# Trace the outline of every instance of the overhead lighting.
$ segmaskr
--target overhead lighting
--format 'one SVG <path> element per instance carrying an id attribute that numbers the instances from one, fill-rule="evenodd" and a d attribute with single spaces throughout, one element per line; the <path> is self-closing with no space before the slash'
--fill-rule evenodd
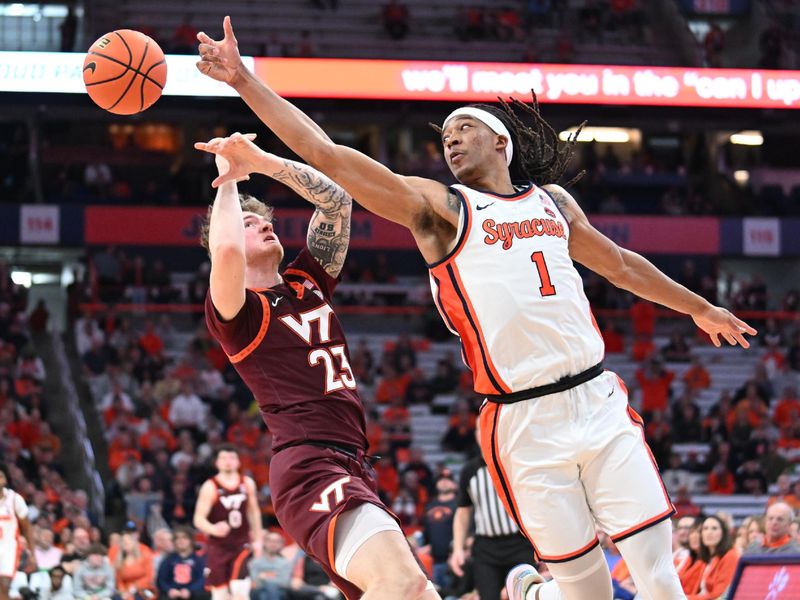
<path id="1" fill-rule="evenodd" d="M 26 12 L 26 8 L 24 4 L 20 3 L 14 3 L 7 7 L 6 12 L 6 16 L 23 16 Z"/>
<path id="2" fill-rule="evenodd" d="M 25 271 L 11 271 L 11 278 L 14 284 L 22 286 L 26 288 L 30 288 L 32 284 L 32 273 Z"/>
<path id="3" fill-rule="evenodd" d="M 639 130 L 614 127 L 593 127 L 589 126 L 582 129 L 578 135 L 577 142 L 584 142 L 613 143 L 629 143 L 634 137 L 638 137 Z M 578 127 L 573 127 L 559 133 L 559 140 L 566 141 L 576 133 Z"/>
<path id="4" fill-rule="evenodd" d="M 756 130 L 746 130 L 730 135 L 730 141 L 731 143 L 740 145 L 759 146 L 763 144 L 763 137 L 761 132 Z"/>
<path id="5" fill-rule="evenodd" d="M 743 187 L 748 184 L 750 177 L 749 171 L 745 170 L 736 170 L 733 174 L 734 179 L 739 186 Z"/>

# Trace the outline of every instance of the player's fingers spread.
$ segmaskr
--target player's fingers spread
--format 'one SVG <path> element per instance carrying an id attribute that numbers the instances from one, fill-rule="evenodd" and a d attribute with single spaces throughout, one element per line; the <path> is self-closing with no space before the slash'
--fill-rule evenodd
<path id="1" fill-rule="evenodd" d="M 720 347 L 721 345 L 719 339 L 719 337 L 717 333 L 711 333 L 710 336 L 711 340 L 715 347 Z"/>
<path id="2" fill-rule="evenodd" d="M 757 330 L 752 327 L 745 322 L 737 319 L 735 321 L 741 332 L 745 332 L 751 335 L 757 335 Z"/>
<path id="3" fill-rule="evenodd" d="M 734 336 L 739 345 L 740 345 L 745 349 L 750 347 L 749 343 L 744 337 L 741 333 L 733 333 Z"/>
<path id="4" fill-rule="evenodd" d="M 723 337 L 727 340 L 730 345 L 736 345 L 736 340 L 732 334 L 726 331 L 724 332 L 723 333 Z"/>
<path id="5" fill-rule="evenodd" d="M 206 44 L 213 44 L 214 42 L 208 35 L 201 31 L 202 32 L 198 32 L 197 37 L 198 41 L 199 41 Z"/>

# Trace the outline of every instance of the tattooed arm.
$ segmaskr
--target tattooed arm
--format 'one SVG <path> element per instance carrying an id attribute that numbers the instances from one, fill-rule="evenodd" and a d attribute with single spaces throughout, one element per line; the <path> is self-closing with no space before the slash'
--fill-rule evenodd
<path id="1" fill-rule="evenodd" d="M 622 248 L 591 225 L 585 214 L 571 195 L 558 185 L 549 184 L 544 187 L 570 224 L 569 253 L 573 259 L 607 279 L 616 286 L 685 314 L 690 315 L 699 327 L 709 334 L 715 345 L 720 346 L 719 336 L 723 337 L 729 344 L 750 347 L 743 333 L 754 335 L 757 331 L 723 308 L 717 307 L 673 280 L 659 270 L 647 259 L 635 252 Z"/>
<path id="2" fill-rule="evenodd" d="M 322 173 L 305 164 L 267 154 L 261 172 L 286 185 L 302 197 L 315 205 L 316 209 L 309 224 L 307 236 L 307 245 L 312 254 L 328 273 L 333 277 L 338 276 L 343 267 L 349 244 L 351 225 L 352 198 L 348 193 Z"/>

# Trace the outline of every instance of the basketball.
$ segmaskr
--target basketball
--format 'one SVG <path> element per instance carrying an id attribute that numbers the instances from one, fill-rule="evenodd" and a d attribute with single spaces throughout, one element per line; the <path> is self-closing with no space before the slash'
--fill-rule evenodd
<path id="1" fill-rule="evenodd" d="M 157 43 L 147 35 L 134 30 L 122 29 L 105 34 L 91 45 L 85 59 L 83 69 L 83 78 L 89 96 L 99 107 L 114 114 L 127 115 L 138 113 L 145 110 L 157 101 L 161 95 L 166 82 L 167 68 L 164 53 Z"/>

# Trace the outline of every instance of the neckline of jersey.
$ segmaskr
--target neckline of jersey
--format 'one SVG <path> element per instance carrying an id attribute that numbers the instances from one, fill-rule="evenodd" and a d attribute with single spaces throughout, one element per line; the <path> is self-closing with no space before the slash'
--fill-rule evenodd
<path id="1" fill-rule="evenodd" d="M 502 194 L 485 190 L 475 189 L 475 191 L 503 200 L 516 200 L 521 199 L 533 191 L 537 187 L 531 182 L 525 182 L 520 190 L 516 191 L 512 194 Z M 514 186 L 516 189 L 517 185 Z"/>

